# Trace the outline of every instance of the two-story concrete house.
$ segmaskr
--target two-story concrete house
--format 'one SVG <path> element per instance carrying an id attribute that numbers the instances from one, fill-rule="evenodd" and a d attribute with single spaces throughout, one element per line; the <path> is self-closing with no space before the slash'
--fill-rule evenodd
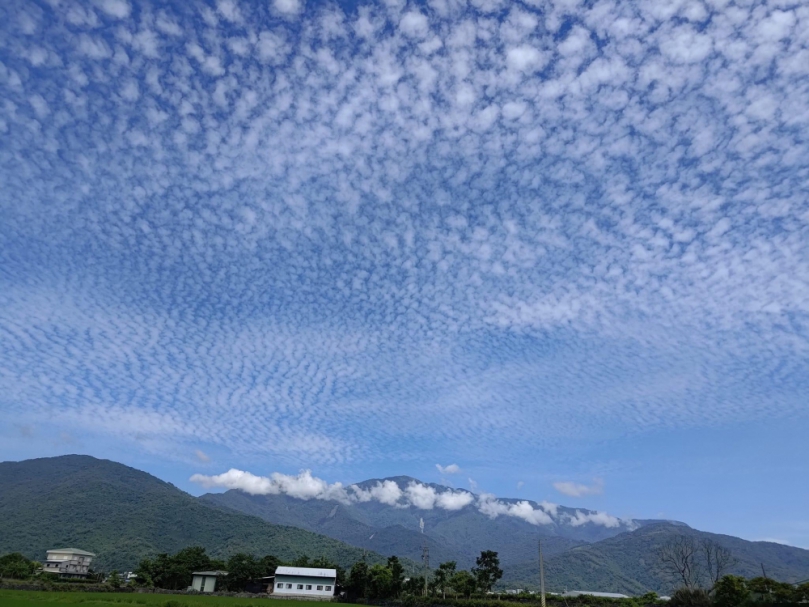
<path id="1" fill-rule="evenodd" d="M 55 574 L 65 578 L 82 578 L 87 577 L 92 560 L 96 555 L 92 553 L 78 549 L 72 548 L 66 548 L 62 549 L 47 550 L 46 559 L 41 570 L 45 573 Z"/>

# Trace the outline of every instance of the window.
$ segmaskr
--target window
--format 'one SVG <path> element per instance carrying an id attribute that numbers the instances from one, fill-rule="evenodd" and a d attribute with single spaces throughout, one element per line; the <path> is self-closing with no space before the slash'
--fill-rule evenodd
<path id="1" fill-rule="evenodd" d="M 303 590 L 304 586 L 303 584 L 297 584 L 297 589 L 299 590 Z"/>
<path id="2" fill-rule="evenodd" d="M 323 590 L 323 586 L 322 585 L 318 585 L 316 589 L 319 591 L 322 591 Z"/>
<path id="3" fill-rule="evenodd" d="M 306 585 L 306 590 L 312 590 L 312 585 Z"/>
<path id="4" fill-rule="evenodd" d="M 286 586 L 287 589 L 292 589 L 292 585 L 291 583 L 287 583 Z"/>
<path id="5" fill-rule="evenodd" d="M 332 590 L 332 586 L 328 585 L 324 587 L 326 591 L 330 591 Z"/>
<path id="6" fill-rule="evenodd" d="M 278 583 L 276 587 L 280 589 L 284 587 L 284 584 L 282 583 Z"/>

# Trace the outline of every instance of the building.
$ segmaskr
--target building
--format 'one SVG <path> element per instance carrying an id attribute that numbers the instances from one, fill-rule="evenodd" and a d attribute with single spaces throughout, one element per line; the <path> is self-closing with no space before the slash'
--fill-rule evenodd
<path id="1" fill-rule="evenodd" d="M 567 591 L 560 596 L 565 597 L 571 598 L 580 596 L 584 595 L 588 596 L 608 598 L 629 598 L 629 596 L 624 594 L 604 592 L 590 591 L 585 591 L 576 590 L 572 591 Z"/>
<path id="2" fill-rule="evenodd" d="M 214 592 L 219 578 L 227 576 L 227 571 L 201 571 L 192 573 L 192 584 L 189 589 L 201 592 Z"/>
<path id="3" fill-rule="evenodd" d="M 325 600 L 329 600 L 334 596 L 336 587 L 336 569 L 329 569 L 279 566 L 276 570 L 273 588 L 273 594 L 278 596 Z"/>
<path id="4" fill-rule="evenodd" d="M 48 550 L 46 554 L 46 559 L 42 568 L 42 572 L 57 575 L 61 578 L 84 578 L 88 577 L 91 562 L 96 555 L 90 552 L 73 548 L 58 549 Z"/>

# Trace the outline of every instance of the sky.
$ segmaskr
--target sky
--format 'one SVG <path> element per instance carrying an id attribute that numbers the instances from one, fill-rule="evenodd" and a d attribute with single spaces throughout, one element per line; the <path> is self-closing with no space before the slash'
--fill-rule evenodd
<path id="1" fill-rule="evenodd" d="M 83 452 L 145 469 L 196 495 L 207 490 L 192 475 L 212 477 L 236 468 L 258 476 L 300 474 L 345 484 L 399 474 L 461 488 L 603 511 L 622 518 L 673 518 L 712 531 L 809 547 L 809 87 L 809 5 L 789 1 L 448 0 L 326 3 L 300 0 L 160 2 L 11 0 L 0 3 L 0 461 Z"/>

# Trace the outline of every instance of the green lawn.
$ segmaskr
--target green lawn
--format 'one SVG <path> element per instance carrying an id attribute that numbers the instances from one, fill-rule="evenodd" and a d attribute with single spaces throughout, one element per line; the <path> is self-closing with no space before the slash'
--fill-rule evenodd
<path id="1" fill-rule="evenodd" d="M 300 607 L 305 604 L 312 606 L 312 602 L 301 602 L 292 600 L 270 599 L 252 599 L 227 597 L 177 594 L 179 595 L 127 593 L 58 592 L 0 590 L 0 607 L 58 607 L 72 605 L 81 605 L 85 607 L 258 607 Z"/>

